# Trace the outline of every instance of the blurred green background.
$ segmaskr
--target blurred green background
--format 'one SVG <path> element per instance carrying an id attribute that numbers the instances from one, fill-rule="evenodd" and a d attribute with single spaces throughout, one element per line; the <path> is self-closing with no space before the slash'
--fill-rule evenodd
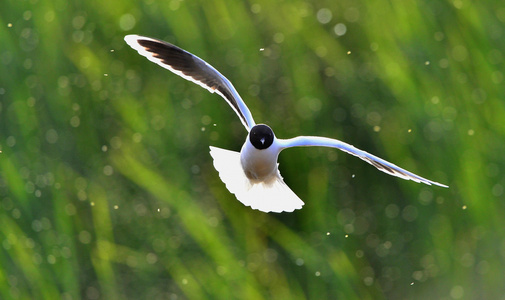
<path id="1" fill-rule="evenodd" d="M 336 1 L 209 0 L 125 1 L 4 0 L 0 2 L 0 197 L 0 299 L 474 299 L 505 299 L 505 90 L 504 85 L 505 7 L 504 1 L 424 1 L 420 0 Z M 287 150 L 280 155 L 280 170 L 287 183 L 306 203 L 303 209 L 289 214 L 265 214 L 241 205 L 226 189 L 212 165 L 208 145 L 239 151 L 247 133 L 236 116 L 222 99 L 144 59 L 123 42 L 124 35 L 133 33 L 165 39 L 207 60 L 232 81 L 252 111 L 257 123 L 268 123 L 281 139 L 301 135 L 320 135 L 341 139 L 427 178 L 450 185 L 449 189 L 428 186 L 390 177 L 358 159 L 334 149 L 304 148 Z"/>

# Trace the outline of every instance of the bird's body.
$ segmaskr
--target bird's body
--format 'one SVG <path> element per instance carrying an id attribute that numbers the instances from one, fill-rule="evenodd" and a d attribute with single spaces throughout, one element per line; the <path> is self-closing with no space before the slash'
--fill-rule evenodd
<path id="1" fill-rule="evenodd" d="M 272 130 L 267 125 L 261 124 L 253 127 L 246 139 L 241 150 L 241 162 L 245 175 L 251 180 L 264 181 L 274 176 L 277 172 L 277 160 L 279 152 L 282 150 Z"/>
<path id="2" fill-rule="evenodd" d="M 241 150 L 240 154 L 240 159 L 241 165 L 247 178 L 253 181 L 264 181 L 274 176 L 278 169 L 277 166 L 277 159 L 279 151 L 278 147 L 271 147 L 268 149 L 259 150 L 254 148 L 249 142 L 245 142 Z"/>
<path id="3" fill-rule="evenodd" d="M 129 45 L 151 61 L 194 83 L 198 84 L 212 93 L 217 93 L 226 100 L 238 116 L 248 133 L 240 152 L 227 150 L 210 146 L 210 153 L 220 177 L 230 192 L 236 195 L 237 199 L 247 206 L 266 212 L 290 212 L 303 206 L 303 202 L 284 182 L 280 174 L 277 161 L 279 153 L 286 148 L 301 146 L 319 146 L 336 148 L 355 156 L 371 164 L 385 173 L 405 179 L 443 187 L 447 186 L 421 177 L 373 155 L 358 149 L 351 145 L 332 138 L 309 136 L 301 136 L 289 139 L 278 139 L 270 127 L 264 124 L 256 125 L 249 110 L 229 80 L 207 63 L 196 56 L 167 42 L 137 35 L 128 35 L 124 39 Z"/>

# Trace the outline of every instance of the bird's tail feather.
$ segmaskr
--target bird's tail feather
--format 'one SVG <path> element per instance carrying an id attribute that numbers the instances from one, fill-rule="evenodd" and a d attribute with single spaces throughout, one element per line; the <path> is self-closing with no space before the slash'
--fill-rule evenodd
<path id="1" fill-rule="evenodd" d="M 247 206 L 265 212 L 291 212 L 297 209 L 301 209 L 304 203 L 284 182 L 278 171 L 272 178 L 266 181 L 254 181 L 247 178 L 243 170 L 240 160 L 240 153 L 210 146 L 210 153 L 214 161 L 214 166 L 219 173 L 220 178 L 225 184 L 228 190 L 235 195 L 240 202 Z"/>

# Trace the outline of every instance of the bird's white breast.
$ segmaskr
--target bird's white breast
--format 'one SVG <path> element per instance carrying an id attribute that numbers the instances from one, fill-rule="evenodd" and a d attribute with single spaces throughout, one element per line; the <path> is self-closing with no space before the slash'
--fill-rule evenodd
<path id="1" fill-rule="evenodd" d="M 280 149 L 276 142 L 275 137 L 273 144 L 266 149 L 257 149 L 249 142 L 249 135 L 241 150 L 240 157 L 242 166 L 247 177 L 252 180 L 264 181 L 272 178 L 272 176 L 277 175 L 277 160 Z"/>

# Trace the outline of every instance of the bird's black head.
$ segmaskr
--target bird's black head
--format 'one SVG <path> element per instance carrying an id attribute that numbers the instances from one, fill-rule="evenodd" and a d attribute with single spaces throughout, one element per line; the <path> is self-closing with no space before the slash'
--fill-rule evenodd
<path id="1" fill-rule="evenodd" d="M 269 126 L 262 124 L 258 124 L 260 125 L 255 125 L 251 130 L 249 136 L 250 141 L 253 146 L 257 149 L 260 150 L 265 149 L 271 146 L 274 140 L 274 134 L 272 130 Z"/>

